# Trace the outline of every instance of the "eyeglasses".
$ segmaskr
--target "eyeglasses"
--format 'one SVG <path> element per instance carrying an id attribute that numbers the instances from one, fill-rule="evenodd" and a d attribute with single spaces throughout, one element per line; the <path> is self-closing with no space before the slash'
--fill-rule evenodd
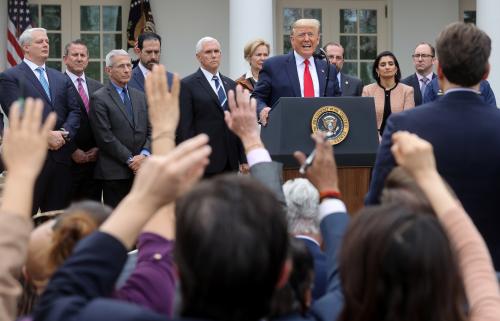
<path id="1" fill-rule="evenodd" d="M 343 60 L 343 57 L 342 56 L 329 55 L 327 56 L 329 60 L 330 58 L 330 60 L 335 58 L 337 60 Z"/>
<path id="2" fill-rule="evenodd" d="M 422 59 L 434 57 L 433 55 L 427 54 L 414 54 L 411 56 L 415 59 L 419 59 L 422 58 Z"/>

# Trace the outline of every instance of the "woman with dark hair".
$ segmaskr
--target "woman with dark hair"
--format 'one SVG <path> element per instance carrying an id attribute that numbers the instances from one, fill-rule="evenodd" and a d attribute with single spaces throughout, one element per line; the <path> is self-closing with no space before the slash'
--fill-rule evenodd
<path id="1" fill-rule="evenodd" d="M 262 39 L 256 39 L 246 44 L 244 48 L 244 59 L 248 62 L 250 66 L 250 70 L 245 74 L 235 80 L 238 84 L 242 85 L 243 88 L 248 89 L 251 93 L 254 89 L 255 85 L 258 80 L 260 71 L 262 69 L 264 61 L 267 59 L 270 53 L 270 47 L 269 43 Z"/>
<path id="2" fill-rule="evenodd" d="M 384 51 L 377 56 L 373 64 L 372 71 L 372 75 L 376 82 L 363 87 L 362 97 L 374 97 L 375 103 L 377 126 L 380 136 L 382 135 L 388 118 L 392 112 L 400 112 L 415 106 L 413 95 L 413 88 L 400 82 L 401 78 L 401 73 L 398 61 L 392 52 L 388 51 Z"/>
<path id="3" fill-rule="evenodd" d="M 344 238 L 340 255 L 340 275 L 345 302 L 339 321 L 394 321 L 398 320 L 413 321 L 474 321 L 497 320 L 500 315 L 500 295 L 490 255 L 481 236 L 460 204 L 451 194 L 436 169 L 431 145 L 415 135 L 403 131 L 393 135 L 393 152 L 396 162 L 411 174 L 429 201 L 436 216 L 426 215 L 421 211 L 395 204 L 366 208 L 353 218 Z"/>

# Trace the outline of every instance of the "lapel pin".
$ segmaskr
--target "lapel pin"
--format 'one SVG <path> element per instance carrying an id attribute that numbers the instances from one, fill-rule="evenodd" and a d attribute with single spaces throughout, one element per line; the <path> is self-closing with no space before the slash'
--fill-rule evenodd
<path id="1" fill-rule="evenodd" d="M 346 80 L 345 83 L 347 85 L 350 83 Z"/>

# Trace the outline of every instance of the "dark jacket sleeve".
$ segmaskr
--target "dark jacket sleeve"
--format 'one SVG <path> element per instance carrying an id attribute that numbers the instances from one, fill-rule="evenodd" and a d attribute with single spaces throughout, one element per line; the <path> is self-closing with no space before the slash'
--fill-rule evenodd
<path id="1" fill-rule="evenodd" d="M 286 205 L 284 193 L 282 187 L 282 174 L 283 164 L 276 162 L 262 162 L 254 165 L 250 167 L 250 172 L 252 177 L 253 177 L 271 190 L 282 204 Z"/>
<path id="2" fill-rule="evenodd" d="M 481 94 L 487 104 L 493 106 L 497 106 L 495 96 L 488 81 L 484 80 L 480 82 L 480 88 Z"/>
<path id="3" fill-rule="evenodd" d="M 271 69 L 270 64 L 264 62 L 263 67 L 259 74 L 259 80 L 256 85 L 252 94 L 252 98 L 255 98 L 257 101 L 257 114 L 259 115 L 264 107 L 270 107 L 270 100 L 272 88 L 272 73 Z"/>
<path id="4" fill-rule="evenodd" d="M 66 82 L 65 81 L 66 99 L 66 107 L 68 111 L 66 119 L 63 125 L 64 129 L 69 132 L 69 136 L 72 141 L 74 139 L 80 126 L 80 109 L 78 103 L 77 96 L 78 94 L 75 87 L 67 77 L 64 77 Z"/>

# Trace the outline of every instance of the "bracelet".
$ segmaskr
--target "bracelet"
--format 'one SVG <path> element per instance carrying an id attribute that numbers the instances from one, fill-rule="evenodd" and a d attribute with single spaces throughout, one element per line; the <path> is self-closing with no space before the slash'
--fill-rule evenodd
<path id="1" fill-rule="evenodd" d="M 259 148 L 264 148 L 264 147 L 263 143 L 259 142 L 261 143 L 255 143 L 250 145 L 245 148 L 245 154 L 247 154 L 252 150 Z"/>
<path id="2" fill-rule="evenodd" d="M 325 199 L 328 198 L 334 198 L 338 199 L 341 198 L 341 192 L 337 190 L 333 190 L 333 189 L 331 190 L 325 190 L 320 192 L 320 199 L 319 197 L 320 203 Z"/>
<path id="3" fill-rule="evenodd" d="M 168 131 L 164 131 L 152 137 L 152 141 L 157 140 L 161 138 L 169 138 L 173 140 L 175 139 L 175 135 L 171 132 Z"/>

